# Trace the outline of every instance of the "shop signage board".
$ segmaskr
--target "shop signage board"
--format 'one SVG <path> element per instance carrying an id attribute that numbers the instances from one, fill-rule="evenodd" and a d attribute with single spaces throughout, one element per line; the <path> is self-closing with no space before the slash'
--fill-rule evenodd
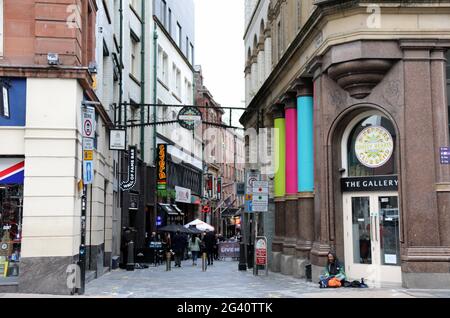
<path id="1" fill-rule="evenodd" d="M 189 107 L 185 107 L 179 112 L 178 117 L 178 121 L 180 125 L 184 128 L 189 130 L 193 130 L 197 127 L 202 123 L 202 114 L 200 110 L 196 107 L 188 106 Z"/>
<path id="2" fill-rule="evenodd" d="M 387 163 L 393 155 L 394 149 L 394 143 L 393 138 L 389 131 L 380 126 L 372 126 L 363 130 L 358 136 L 355 143 L 355 152 L 358 159 L 363 165 L 369 168 L 376 168 L 381 167 Z"/>
<path id="3" fill-rule="evenodd" d="M 441 147 L 440 150 L 440 156 L 441 164 L 445 165 L 449 165 L 450 163 L 450 147 Z"/>
<path id="4" fill-rule="evenodd" d="M 397 176 L 378 176 L 374 177 L 363 177 L 341 178 L 341 192 L 363 192 L 386 191 L 398 191 L 399 181 Z"/>
<path id="5" fill-rule="evenodd" d="M 120 188 L 124 191 L 129 191 L 135 186 L 136 182 L 136 156 L 137 150 L 136 146 L 130 146 L 129 148 L 128 169 L 128 180 L 120 184 Z"/>
<path id="6" fill-rule="evenodd" d="M 84 138 L 94 138 L 95 136 L 96 123 L 95 122 L 95 108 L 90 106 L 84 106 L 82 109 L 82 134 Z"/>
<path id="7" fill-rule="evenodd" d="M 110 150 L 125 151 L 126 149 L 126 131 L 124 130 L 110 130 Z"/>
<path id="8" fill-rule="evenodd" d="M 184 188 L 176 186 L 175 185 L 176 197 L 176 202 L 186 203 L 190 204 L 191 202 L 191 189 Z"/>
<path id="9" fill-rule="evenodd" d="M 158 144 L 157 149 L 158 149 L 157 162 L 157 167 L 158 171 L 157 172 L 158 176 L 157 183 L 157 189 L 160 190 L 166 190 L 167 188 L 167 145 L 165 144 Z"/>

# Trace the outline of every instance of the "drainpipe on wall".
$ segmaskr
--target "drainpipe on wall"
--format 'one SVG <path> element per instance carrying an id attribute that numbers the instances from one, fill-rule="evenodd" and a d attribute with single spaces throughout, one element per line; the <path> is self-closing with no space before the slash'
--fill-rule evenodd
<path id="1" fill-rule="evenodd" d="M 140 130 L 141 139 L 140 143 L 141 153 L 141 160 L 145 163 L 145 129 L 144 124 L 145 108 L 143 105 L 145 102 L 145 11 L 146 7 L 145 5 L 145 1 L 141 1 L 142 5 L 141 10 L 141 17 L 142 21 L 141 26 L 141 104 L 140 115 L 141 119 L 140 121 L 141 125 Z"/>
<path id="2" fill-rule="evenodd" d="M 154 77 L 153 98 L 153 103 L 156 104 L 157 102 L 157 49 L 157 38 L 158 40 L 157 25 L 155 21 L 154 26 L 153 42 L 154 46 L 154 68 L 153 72 Z M 153 151 L 154 156 L 153 156 L 156 161 L 156 106 L 153 106 L 153 145 L 154 153 Z"/>
<path id="3" fill-rule="evenodd" d="M 156 107 L 154 104 L 153 109 L 153 150 L 151 159 L 151 162 L 155 162 L 155 180 L 153 180 L 155 189 L 154 192 L 154 212 L 155 218 L 157 218 L 158 212 L 158 196 L 157 198 L 158 191 L 157 186 L 158 188 L 157 181 L 158 177 L 156 163 L 157 154 L 156 131 L 157 133 L 156 126 Z M 154 53 L 153 60 L 154 58 L 153 73 L 153 103 L 156 104 L 157 102 L 157 57 L 158 59 L 157 50 L 157 38 L 158 40 L 157 25 L 154 21 L 153 44 L 154 48 Z M 154 221 L 156 220 L 151 220 Z"/>

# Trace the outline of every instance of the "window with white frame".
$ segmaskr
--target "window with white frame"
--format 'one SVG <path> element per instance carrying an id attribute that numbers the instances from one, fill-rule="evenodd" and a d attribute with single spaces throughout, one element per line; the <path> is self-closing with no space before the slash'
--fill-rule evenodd
<path id="1" fill-rule="evenodd" d="M 190 43 L 190 56 L 191 60 L 190 58 L 191 65 L 194 65 L 194 47 L 192 43 Z"/>
<path id="2" fill-rule="evenodd" d="M 140 54 L 140 40 L 134 32 L 131 32 L 131 74 L 137 79 L 141 78 L 140 77 L 140 59 L 141 61 Z"/>
<path id="3" fill-rule="evenodd" d="M 132 7 L 136 13 L 139 13 L 141 9 L 141 0 L 131 0 L 130 3 Z"/>
<path id="4" fill-rule="evenodd" d="M 182 29 L 181 25 L 177 22 L 177 34 L 176 34 L 177 36 L 176 41 L 180 49 L 182 49 Z"/>
<path id="5" fill-rule="evenodd" d="M 164 85 L 168 86 L 168 56 L 166 52 L 160 47 L 158 47 L 158 65 L 157 69 L 158 73 L 158 78 Z"/>
<path id="6" fill-rule="evenodd" d="M 176 69 L 176 83 L 175 92 L 178 97 L 179 97 L 183 96 L 181 94 L 181 71 L 178 69 Z"/>
<path id="7" fill-rule="evenodd" d="M 161 22 L 165 28 L 166 27 L 167 27 L 166 13 L 167 9 L 167 4 L 165 0 L 162 0 L 161 3 L 160 12 L 160 16 Z"/>

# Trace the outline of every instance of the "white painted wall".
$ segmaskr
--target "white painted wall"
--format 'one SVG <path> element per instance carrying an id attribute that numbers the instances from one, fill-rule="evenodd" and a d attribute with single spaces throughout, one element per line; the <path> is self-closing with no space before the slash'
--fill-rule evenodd
<path id="1" fill-rule="evenodd" d="M 81 126 L 80 111 L 83 95 L 83 91 L 77 80 L 65 79 L 38 79 L 28 78 L 27 83 L 27 107 L 25 135 L 24 139 L 25 169 L 23 222 L 22 257 L 70 256 L 78 254 L 80 239 L 80 225 L 81 203 L 80 198 L 76 185 L 81 176 L 81 145 L 80 130 Z"/>
<path id="2" fill-rule="evenodd" d="M 168 56 L 168 70 L 169 74 L 168 87 L 164 87 L 158 80 L 157 97 L 163 104 L 176 105 L 193 105 L 193 96 L 194 92 L 193 81 L 194 76 L 193 71 L 188 63 L 182 57 L 179 52 L 162 30 L 158 29 L 158 45 Z M 196 158 L 201 160 L 202 156 L 201 139 L 201 134 L 197 129 L 194 138 L 192 132 L 181 127 L 177 124 L 165 126 L 160 126 L 156 129 L 159 133 L 173 141 L 179 149 L 189 155 L 193 153 Z M 182 108 L 170 107 L 168 113 L 172 115 L 168 118 L 162 118 L 162 109 L 160 108 L 158 112 L 158 120 L 176 120 L 178 113 Z M 177 94 L 175 83 L 173 69 L 174 64 L 181 72 L 181 94 Z M 189 81 L 191 85 L 191 89 L 187 91 L 185 85 L 185 80 Z"/>

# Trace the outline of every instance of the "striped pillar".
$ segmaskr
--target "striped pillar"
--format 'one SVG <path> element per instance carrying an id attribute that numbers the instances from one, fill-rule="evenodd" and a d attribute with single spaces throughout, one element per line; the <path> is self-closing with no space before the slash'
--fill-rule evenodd
<path id="1" fill-rule="evenodd" d="M 283 98 L 283 103 L 285 107 L 286 135 L 286 179 L 285 214 L 284 224 L 285 228 L 285 233 L 280 268 L 282 273 L 286 275 L 292 275 L 293 271 L 293 266 L 297 239 L 298 225 L 298 181 L 297 138 L 297 99 L 295 93 L 288 93 Z"/>
<path id="2" fill-rule="evenodd" d="M 313 120 L 313 101 L 312 90 L 310 91 L 305 89 L 300 91 L 297 99 L 298 107 L 297 111 L 298 117 L 298 192 L 314 192 L 314 161 Z"/>
<path id="3" fill-rule="evenodd" d="M 297 258 L 296 262 L 297 266 L 294 266 L 294 275 L 300 278 L 305 277 L 305 265 L 310 257 L 310 252 L 314 239 L 314 141 L 314 133 L 313 110 L 314 103 L 313 98 L 313 86 L 311 80 L 307 79 L 300 79 L 296 88 L 297 92 L 298 138 L 298 177 L 299 181 L 298 186 L 298 215 L 296 252 Z"/>
<path id="4" fill-rule="evenodd" d="M 291 195 L 297 194 L 298 190 L 298 162 L 297 139 L 298 134 L 297 131 L 297 111 L 296 102 L 295 98 L 289 98 L 285 100 L 286 143 L 286 194 Z"/>
<path id="5" fill-rule="evenodd" d="M 284 197 L 286 193 L 286 128 L 286 121 L 284 117 L 283 113 L 279 112 L 274 118 L 274 126 L 275 130 L 274 135 L 275 150 L 274 154 L 275 154 L 274 162 L 275 166 L 274 187 L 275 197 Z"/>
<path id="6" fill-rule="evenodd" d="M 275 206 L 275 235 L 272 244 L 272 259 L 271 270 L 274 272 L 281 272 L 281 259 L 285 237 L 285 219 L 286 215 L 285 211 L 286 177 L 286 124 L 284 114 L 284 105 L 277 104 L 272 106 L 273 110 L 272 112 L 274 123 L 274 190 L 275 196 L 274 200 Z"/>

